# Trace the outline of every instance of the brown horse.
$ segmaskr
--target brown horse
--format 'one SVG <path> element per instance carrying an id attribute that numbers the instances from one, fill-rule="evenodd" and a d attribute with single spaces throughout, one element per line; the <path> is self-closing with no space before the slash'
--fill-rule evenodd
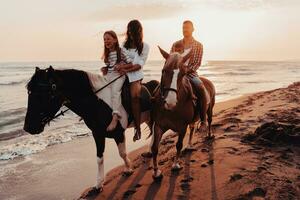
<path id="1" fill-rule="evenodd" d="M 154 122 L 153 122 L 151 134 L 154 134 L 151 150 L 153 155 L 154 174 L 153 175 L 154 180 L 159 180 L 162 178 L 162 174 L 158 167 L 157 163 L 158 147 L 163 134 L 170 129 L 178 133 L 178 140 L 176 145 L 177 153 L 172 166 L 172 170 L 182 169 L 178 162 L 178 161 L 183 144 L 183 140 L 185 136 L 188 124 L 190 128 L 190 135 L 188 145 L 189 148 L 193 144 L 191 143 L 194 130 L 194 124 L 199 118 L 199 112 L 195 104 L 195 100 L 192 87 L 188 78 L 186 66 L 184 65 L 185 61 L 189 59 L 190 54 L 183 57 L 177 52 L 169 54 L 160 48 L 159 47 L 161 53 L 166 60 L 162 72 L 161 83 L 160 90 L 155 93 L 154 100 L 154 106 L 152 112 Z M 211 81 L 205 78 L 200 77 L 208 93 L 209 97 L 208 110 L 206 111 L 208 124 L 208 137 L 211 137 L 211 125 L 213 112 L 213 108 L 215 101 L 215 88 Z"/>

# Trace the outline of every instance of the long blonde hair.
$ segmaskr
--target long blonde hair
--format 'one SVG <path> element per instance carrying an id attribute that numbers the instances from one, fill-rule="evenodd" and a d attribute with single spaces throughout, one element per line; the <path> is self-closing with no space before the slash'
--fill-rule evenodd
<path id="1" fill-rule="evenodd" d="M 103 37 L 107 34 L 114 38 L 117 41 L 115 45 L 115 49 L 117 53 L 117 62 L 115 63 L 119 63 L 121 60 L 121 50 L 117 36 L 117 35 L 114 31 L 110 30 L 111 31 L 106 31 L 103 35 Z M 109 49 L 105 47 L 105 44 L 104 47 L 104 52 L 102 58 L 103 58 L 105 63 L 108 63 L 108 59 L 110 51 Z"/>

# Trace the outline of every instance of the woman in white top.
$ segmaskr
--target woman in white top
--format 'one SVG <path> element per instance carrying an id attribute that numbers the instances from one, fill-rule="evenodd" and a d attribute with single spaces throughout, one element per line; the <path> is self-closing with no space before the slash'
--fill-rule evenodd
<path id="1" fill-rule="evenodd" d="M 126 39 L 123 47 L 127 55 L 128 55 L 132 62 L 131 64 L 127 64 L 117 65 L 116 68 L 120 73 L 127 73 L 128 78 L 130 83 L 131 103 L 135 126 L 135 134 L 133 140 L 135 141 L 141 139 L 141 134 L 140 125 L 141 121 L 140 117 L 141 113 L 140 104 L 141 82 L 144 76 L 143 73 L 143 69 L 142 69 L 146 62 L 148 56 L 149 50 L 149 45 L 143 42 L 143 29 L 141 23 L 137 20 L 133 20 L 128 23 L 127 28 Z"/>
<path id="2" fill-rule="evenodd" d="M 122 64 L 120 63 L 127 64 L 132 62 L 129 58 L 120 47 L 116 33 L 113 31 L 106 31 L 103 36 L 104 42 L 104 61 L 107 67 L 102 67 L 101 70 L 107 82 L 110 82 L 117 78 L 119 78 L 109 85 L 111 98 L 111 104 L 113 112 L 112 111 L 113 116 L 112 120 L 108 127 L 107 126 L 107 131 L 112 131 L 116 128 L 118 121 L 121 117 L 121 109 L 123 109 L 121 101 L 121 91 L 123 84 L 125 80 L 125 76 L 120 77 L 121 73 L 117 72 L 115 68 L 116 64 Z"/>

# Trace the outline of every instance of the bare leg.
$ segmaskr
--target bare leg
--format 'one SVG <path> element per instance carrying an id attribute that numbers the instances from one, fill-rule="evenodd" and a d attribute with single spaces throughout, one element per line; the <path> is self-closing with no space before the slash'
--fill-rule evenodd
<path id="1" fill-rule="evenodd" d="M 131 163 L 128 157 L 126 149 L 126 142 L 124 137 L 124 142 L 118 144 L 118 148 L 120 157 L 124 160 L 125 167 L 124 172 L 125 175 L 129 175 L 133 173 L 133 171 L 131 167 Z"/>
<path id="2" fill-rule="evenodd" d="M 130 84 L 131 101 L 131 105 L 134 119 L 135 129 L 135 134 L 133 140 L 134 141 L 139 140 L 141 137 L 141 131 L 140 127 L 141 119 L 140 102 L 141 85 L 140 81 L 136 81 L 131 83 Z"/>
<path id="3" fill-rule="evenodd" d="M 113 131 L 116 127 L 118 122 L 119 116 L 117 114 L 113 114 L 113 117 L 111 122 L 107 128 L 106 130 L 109 131 Z"/>

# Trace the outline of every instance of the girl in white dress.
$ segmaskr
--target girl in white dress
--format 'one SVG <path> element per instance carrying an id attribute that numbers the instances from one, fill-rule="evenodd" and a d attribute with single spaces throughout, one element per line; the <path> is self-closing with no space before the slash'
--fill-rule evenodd
<path id="1" fill-rule="evenodd" d="M 132 63 L 128 64 L 121 64 L 116 66 L 116 69 L 121 73 L 126 73 L 130 83 L 131 103 L 132 111 L 134 119 L 135 129 L 135 134 L 133 140 L 135 141 L 141 139 L 141 132 L 140 128 L 141 118 L 140 100 L 141 86 L 141 82 L 144 76 L 143 73 L 143 67 L 145 64 L 148 56 L 149 50 L 149 45 L 143 42 L 143 29 L 141 23 L 137 20 L 133 20 L 128 23 L 127 28 L 126 39 L 123 46 L 127 55 L 131 59 Z"/>
<path id="2" fill-rule="evenodd" d="M 104 61 L 107 67 L 102 67 L 101 70 L 108 83 L 125 73 L 116 71 L 116 64 L 126 64 L 131 63 L 130 59 L 124 51 L 120 48 L 117 36 L 114 31 L 106 31 L 103 36 L 104 42 Z M 122 76 L 115 81 L 109 85 L 111 97 L 111 104 L 113 112 L 112 111 L 113 116 L 112 120 L 108 127 L 107 126 L 107 131 L 113 131 L 116 127 L 119 120 L 121 116 L 121 109 L 123 109 L 121 101 L 121 91 L 123 84 L 125 80 L 125 76 Z"/>

